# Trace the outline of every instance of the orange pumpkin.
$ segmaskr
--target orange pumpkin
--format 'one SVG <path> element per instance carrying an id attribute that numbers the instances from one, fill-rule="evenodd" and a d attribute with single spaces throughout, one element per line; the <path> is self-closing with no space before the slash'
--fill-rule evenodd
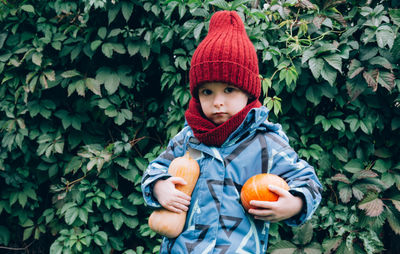
<path id="1" fill-rule="evenodd" d="M 182 231 L 184 227 L 186 219 L 187 212 L 177 213 L 170 211 L 166 209 L 162 208 L 155 211 L 150 215 L 148 223 L 150 228 L 154 231 L 160 234 L 169 238 L 176 238 Z M 173 176 L 180 177 L 184 179 L 187 183 L 186 185 L 176 185 L 176 189 L 181 191 L 190 196 L 192 193 L 195 186 L 200 173 L 200 169 L 197 161 L 190 157 L 189 152 L 185 152 L 187 153 L 182 157 L 175 158 L 171 163 L 169 167 L 168 172 Z"/>
<path id="2" fill-rule="evenodd" d="M 278 176 L 273 174 L 265 173 L 261 173 L 263 174 L 258 174 L 251 177 L 246 181 L 242 188 L 241 193 L 241 198 L 242 204 L 247 212 L 251 208 L 256 208 L 249 204 L 251 200 L 270 201 L 277 201 L 279 196 L 268 189 L 268 185 L 274 185 L 282 188 L 286 190 L 290 189 L 288 185 L 285 180 Z"/>

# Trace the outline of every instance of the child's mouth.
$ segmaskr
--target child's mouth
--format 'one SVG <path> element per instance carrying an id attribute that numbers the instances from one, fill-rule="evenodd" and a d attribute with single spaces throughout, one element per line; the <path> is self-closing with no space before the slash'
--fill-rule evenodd
<path id="1" fill-rule="evenodd" d="M 223 115 L 227 113 L 224 112 L 217 112 L 213 114 L 217 115 Z"/>

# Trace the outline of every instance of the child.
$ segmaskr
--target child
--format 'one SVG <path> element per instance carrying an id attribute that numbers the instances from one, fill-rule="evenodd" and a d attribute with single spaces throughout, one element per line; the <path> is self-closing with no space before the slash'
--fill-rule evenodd
<path id="1" fill-rule="evenodd" d="M 269 222 L 285 221 L 289 225 L 300 225 L 310 218 L 321 200 L 321 185 L 312 167 L 306 162 L 300 159 L 289 145 L 287 136 L 283 133 L 280 125 L 271 123 L 267 120 L 268 110 L 260 104 L 259 99 L 261 89 L 256 51 L 246 33 L 243 22 L 235 11 L 221 11 L 214 14 L 211 19 L 208 34 L 195 51 L 191 62 L 190 77 L 190 90 L 192 97 L 185 115 L 188 124 L 169 143 L 167 150 L 150 164 L 142 179 L 142 189 L 146 203 L 152 207 L 162 207 L 175 212 L 187 211 L 187 221 L 183 232 L 175 239 L 164 238 L 160 253 L 266 253 L 268 238 Z M 291 189 L 287 191 L 276 186 L 266 186 L 280 197 L 277 202 L 251 201 L 251 205 L 257 207 L 246 212 L 239 201 L 241 188 L 247 179 L 254 175 L 267 172 L 279 175 L 287 181 Z M 169 164 L 173 159 L 184 155 L 187 149 L 200 165 L 200 175 L 191 197 L 175 189 L 175 184 L 186 184 L 182 178 L 172 177 L 167 173 Z"/>

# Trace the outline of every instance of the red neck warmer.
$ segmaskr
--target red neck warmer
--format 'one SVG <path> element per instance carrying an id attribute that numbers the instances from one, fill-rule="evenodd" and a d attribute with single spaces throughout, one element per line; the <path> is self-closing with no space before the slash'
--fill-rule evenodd
<path id="1" fill-rule="evenodd" d="M 189 126 L 193 129 L 194 135 L 198 140 L 206 145 L 211 146 L 220 146 L 224 143 L 231 133 L 232 133 L 238 128 L 252 108 L 256 108 L 261 107 L 261 103 L 257 100 L 251 102 L 239 112 L 233 116 L 227 121 L 220 125 L 216 125 L 211 121 L 206 118 L 202 112 L 200 103 L 197 99 L 193 98 L 190 100 L 189 107 L 185 112 L 185 116 Z"/>

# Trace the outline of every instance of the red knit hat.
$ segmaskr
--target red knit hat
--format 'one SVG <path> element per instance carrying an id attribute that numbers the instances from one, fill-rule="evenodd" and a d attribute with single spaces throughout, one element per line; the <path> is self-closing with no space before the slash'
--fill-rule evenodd
<path id="1" fill-rule="evenodd" d="M 259 75 L 258 61 L 255 49 L 252 43 L 246 33 L 243 22 L 237 13 L 233 11 L 219 11 L 214 14 L 210 20 L 209 31 L 206 37 L 199 45 L 195 51 L 191 61 L 190 78 L 190 90 L 193 97 L 197 98 L 197 89 L 199 85 L 205 82 L 221 82 L 228 83 L 237 87 L 258 99 L 261 91 L 261 85 Z"/>

